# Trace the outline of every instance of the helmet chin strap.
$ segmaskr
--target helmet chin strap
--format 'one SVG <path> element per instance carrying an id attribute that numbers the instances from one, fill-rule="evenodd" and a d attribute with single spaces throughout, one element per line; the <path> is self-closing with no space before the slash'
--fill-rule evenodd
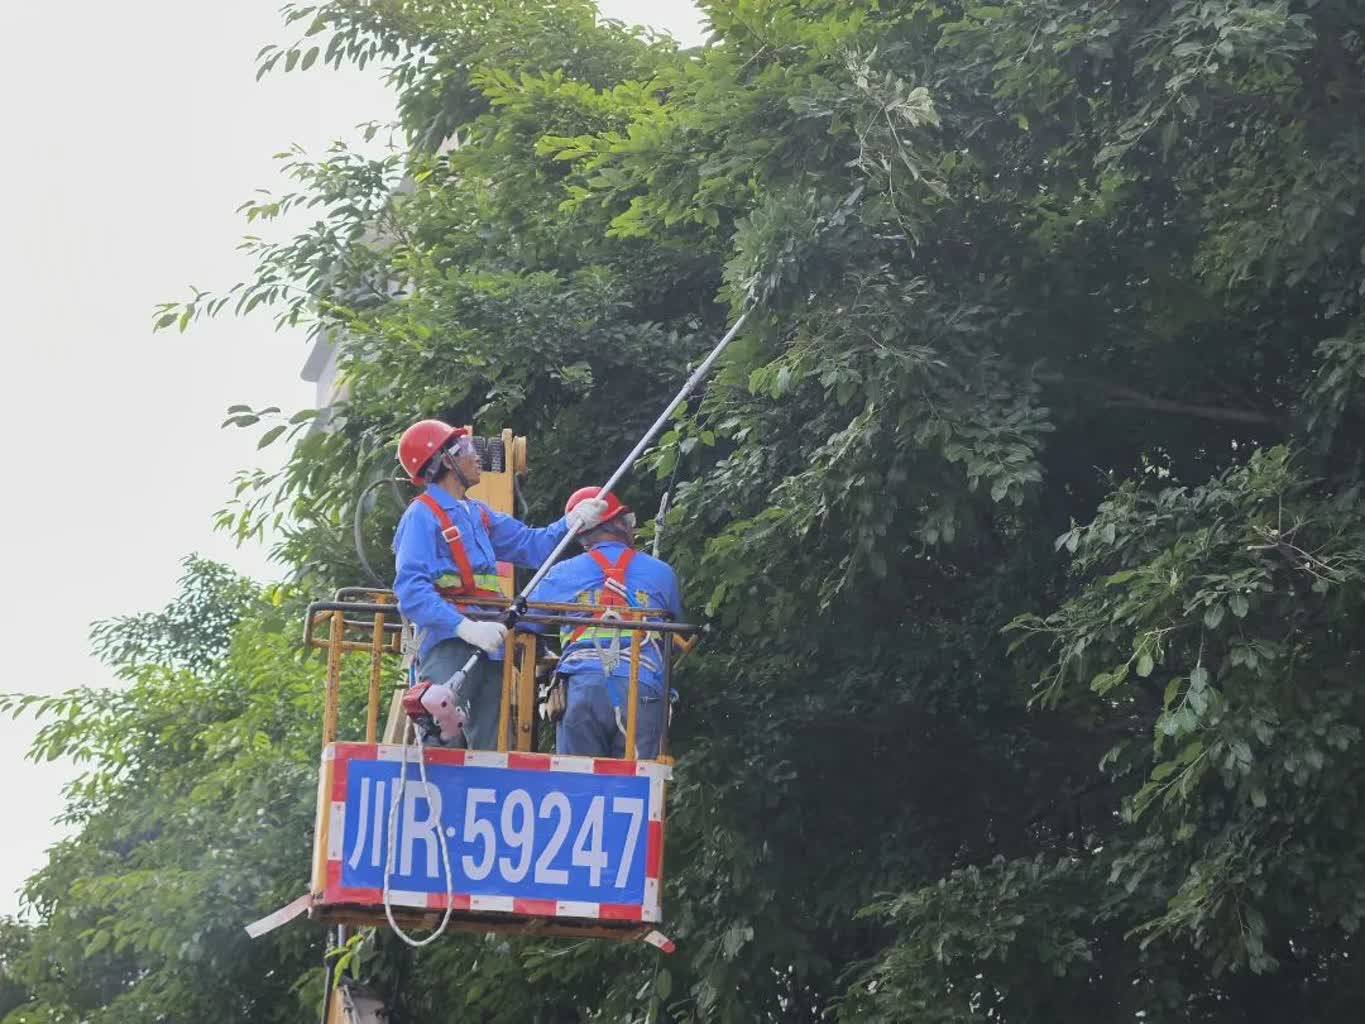
<path id="1" fill-rule="evenodd" d="M 452 447 L 443 452 L 441 459 L 444 466 L 452 471 L 461 485 L 466 491 L 473 486 L 472 482 L 469 480 L 460 468 L 458 462 L 458 457 Z"/>

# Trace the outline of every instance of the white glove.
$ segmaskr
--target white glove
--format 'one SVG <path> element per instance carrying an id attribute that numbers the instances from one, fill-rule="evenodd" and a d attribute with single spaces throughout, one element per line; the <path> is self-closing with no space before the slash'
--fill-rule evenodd
<path id="1" fill-rule="evenodd" d="M 586 530 L 590 530 L 600 524 L 607 511 L 608 503 L 602 499 L 593 498 L 584 500 L 569 511 L 566 518 L 576 533 L 580 533 Z"/>
<path id="2" fill-rule="evenodd" d="M 507 629 L 502 623 L 491 621 L 480 621 L 465 617 L 459 623 L 456 630 L 457 635 L 461 640 L 490 654 L 500 649 L 503 645 Z"/>

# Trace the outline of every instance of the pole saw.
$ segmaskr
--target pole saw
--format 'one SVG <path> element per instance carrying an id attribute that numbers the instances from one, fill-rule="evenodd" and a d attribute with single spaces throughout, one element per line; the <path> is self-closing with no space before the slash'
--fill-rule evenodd
<path id="1" fill-rule="evenodd" d="M 664 427 L 674 412 L 690 395 L 705 377 L 719 357 L 735 337 L 747 319 L 751 309 L 746 309 L 693 372 L 677 393 L 597 493 L 598 498 L 603 497 L 627 474 L 636 460 Z M 505 609 L 500 620 L 509 631 L 525 612 L 529 597 L 579 531 L 575 523 L 570 523 L 569 530 L 539 567 L 532 577 Z M 476 649 L 466 663 L 444 683 L 452 694 L 458 694 L 468 674 L 486 654 L 482 649 Z"/>

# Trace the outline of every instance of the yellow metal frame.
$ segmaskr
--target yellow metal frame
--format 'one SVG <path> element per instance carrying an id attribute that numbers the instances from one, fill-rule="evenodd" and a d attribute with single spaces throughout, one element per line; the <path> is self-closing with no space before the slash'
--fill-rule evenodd
<path id="1" fill-rule="evenodd" d="M 350 615 L 341 607 L 312 612 L 306 626 L 305 646 L 326 651 L 327 666 L 322 739 L 323 748 L 338 739 L 340 711 L 340 684 L 342 657 L 348 653 L 366 653 L 370 659 L 365 742 L 377 743 L 384 656 L 402 653 L 396 605 L 391 591 L 370 590 L 358 592 L 366 600 L 353 602 L 364 608 Z M 503 669 L 497 751 L 529 752 L 535 750 L 537 639 L 533 633 L 510 633 Z M 626 760 L 636 760 L 641 659 L 645 636 L 651 631 L 649 623 L 667 621 L 667 615 L 657 610 L 528 601 L 527 612 L 593 618 L 609 611 L 617 618 L 612 628 L 631 633 L 629 686 L 627 695 Z M 400 683 L 390 703 L 390 717 L 403 714 L 398 703 L 404 688 Z M 695 646 L 696 636 L 684 641 L 674 633 L 676 645 L 685 654 Z M 487 602 L 469 602 L 469 608 L 500 612 L 501 607 Z M 393 720 L 385 731 L 385 742 L 401 742 L 401 733 L 391 741 Z M 376 604 L 391 607 L 393 612 L 371 610 Z"/>

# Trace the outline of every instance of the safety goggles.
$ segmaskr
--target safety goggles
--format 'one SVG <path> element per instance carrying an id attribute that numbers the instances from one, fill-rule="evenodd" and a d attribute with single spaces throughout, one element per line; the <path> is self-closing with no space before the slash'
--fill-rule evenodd
<path id="1" fill-rule="evenodd" d="M 477 454 L 477 450 L 473 440 L 469 435 L 461 435 L 452 442 L 446 447 L 445 451 L 456 457 L 471 456 Z"/>

